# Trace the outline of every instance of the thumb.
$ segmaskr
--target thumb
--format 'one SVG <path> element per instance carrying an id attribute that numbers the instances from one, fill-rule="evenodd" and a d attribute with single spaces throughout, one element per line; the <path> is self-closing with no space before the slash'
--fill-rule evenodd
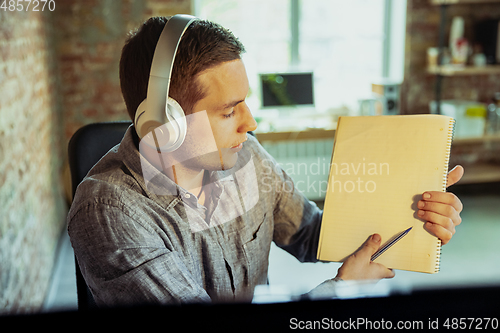
<path id="1" fill-rule="evenodd" d="M 369 258 L 379 249 L 381 241 L 381 236 L 378 234 L 374 234 L 368 238 L 362 246 L 360 250 L 359 249 L 359 254 L 360 254 L 364 256 L 368 256 Z"/>
<path id="2" fill-rule="evenodd" d="M 446 186 L 448 187 L 458 182 L 462 177 L 464 173 L 464 169 L 461 165 L 457 165 L 448 173 L 447 178 L 447 184 Z"/>

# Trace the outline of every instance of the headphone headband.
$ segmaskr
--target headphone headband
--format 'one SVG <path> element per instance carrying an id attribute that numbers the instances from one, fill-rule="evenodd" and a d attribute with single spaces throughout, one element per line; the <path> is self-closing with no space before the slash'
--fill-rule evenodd
<path id="1" fill-rule="evenodd" d="M 175 15 L 168 20 L 161 34 L 157 44 L 153 58 L 150 74 L 150 78 L 156 78 L 165 80 L 166 87 L 165 94 L 161 95 L 162 97 L 167 96 L 167 98 L 171 79 L 171 75 L 176 53 L 180 42 L 184 33 L 188 27 L 196 18 L 189 15 Z M 151 96 L 149 92 L 150 85 L 148 85 L 148 98 Z M 166 102 L 166 97 L 164 99 Z"/>
<path id="2" fill-rule="evenodd" d="M 141 104 L 136 112 L 135 120 L 136 130 L 140 138 L 144 136 L 155 128 L 162 125 L 166 122 L 170 121 L 167 110 L 169 89 L 172 70 L 178 46 L 184 33 L 191 23 L 197 19 L 196 17 L 184 14 L 171 17 L 167 22 L 161 34 L 157 44 L 155 50 L 151 67 L 146 100 Z"/>

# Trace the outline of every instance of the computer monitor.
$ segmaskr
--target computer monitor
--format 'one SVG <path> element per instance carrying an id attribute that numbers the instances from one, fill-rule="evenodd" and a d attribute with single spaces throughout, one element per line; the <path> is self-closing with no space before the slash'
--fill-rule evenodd
<path id="1" fill-rule="evenodd" d="M 260 74 L 262 105 L 263 108 L 290 107 L 299 106 L 314 106 L 313 87 L 313 72 L 303 72 L 301 73 L 278 73 Z"/>

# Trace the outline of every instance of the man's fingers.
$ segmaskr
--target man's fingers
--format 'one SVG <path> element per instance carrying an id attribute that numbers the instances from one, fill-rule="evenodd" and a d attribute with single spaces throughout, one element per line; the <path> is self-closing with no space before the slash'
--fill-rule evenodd
<path id="1" fill-rule="evenodd" d="M 458 225 L 458 221 L 456 224 L 451 218 L 432 212 L 428 211 L 424 211 L 424 214 L 418 216 L 420 217 L 424 220 L 431 223 L 444 228 L 448 230 L 453 233 L 455 232 L 455 226 Z M 418 211 L 421 212 L 423 211 Z"/>
<path id="2" fill-rule="evenodd" d="M 391 269 L 381 264 L 371 262 L 373 263 L 370 264 L 375 265 L 379 265 L 380 269 L 379 267 L 381 273 L 380 273 L 383 277 L 384 278 L 392 278 L 395 276 L 395 272 Z"/>
<path id="3" fill-rule="evenodd" d="M 381 242 L 381 236 L 378 234 L 374 234 L 366 240 L 362 248 L 362 249 L 371 260 L 371 256 L 380 248 Z M 382 278 L 393 278 L 395 275 L 394 271 L 381 264 L 373 262 L 370 262 L 370 266 L 375 267 L 378 272 L 377 275 Z"/>
<path id="4" fill-rule="evenodd" d="M 457 165 L 448 173 L 447 180 L 447 184 L 446 186 L 448 187 L 458 182 L 462 177 L 464 173 L 464 169 L 461 165 Z"/>
<path id="5" fill-rule="evenodd" d="M 374 234 L 368 238 L 363 245 L 360 250 L 360 254 L 361 252 L 362 254 L 370 257 L 379 249 L 381 241 L 381 236 L 378 234 Z"/>
<path id="6" fill-rule="evenodd" d="M 430 222 L 426 222 L 424 225 L 424 229 L 432 235 L 436 236 L 437 238 L 441 239 L 443 245 L 447 244 L 453 236 L 455 232 L 455 227 L 451 230 L 445 228 L 438 224 L 437 224 Z"/>
<path id="7" fill-rule="evenodd" d="M 452 223 L 452 227 L 454 224 L 455 226 L 460 224 L 462 220 L 458 211 L 451 205 L 444 204 L 437 202 L 432 202 L 418 201 L 418 207 L 419 209 L 417 213 L 419 217 L 425 220 L 443 225 L 444 227 L 448 228 L 449 221 L 453 222 Z"/>
<path id="8" fill-rule="evenodd" d="M 385 278 L 391 278 L 395 276 L 394 272 L 386 267 L 382 264 L 371 261 L 371 257 L 380 247 L 382 239 L 379 234 L 373 234 L 367 239 L 357 251 L 347 258 L 347 259 L 339 269 L 337 276 L 345 280 L 377 280 Z"/>
<path id="9" fill-rule="evenodd" d="M 422 204 L 427 204 L 427 202 L 436 202 L 444 204 L 453 206 L 457 212 L 461 212 L 463 208 L 463 205 L 459 198 L 454 194 L 450 192 L 429 191 L 425 191 L 422 196 L 422 202 L 417 203 L 420 205 Z"/>

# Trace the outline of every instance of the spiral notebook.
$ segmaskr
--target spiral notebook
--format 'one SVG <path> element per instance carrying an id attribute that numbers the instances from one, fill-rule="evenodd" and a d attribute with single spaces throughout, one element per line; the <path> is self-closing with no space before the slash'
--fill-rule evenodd
<path id="1" fill-rule="evenodd" d="M 440 264 L 441 241 L 423 229 L 424 221 L 417 217 L 417 203 L 424 191 L 446 191 L 446 183 L 450 151 L 454 128 L 454 118 L 440 115 L 399 115 L 387 116 L 340 117 L 338 122 L 324 208 L 317 256 L 319 260 L 341 262 L 358 249 L 371 234 L 378 233 L 382 236 L 382 245 L 403 230 L 413 227 L 408 234 L 375 260 L 390 268 L 429 273 L 438 273 Z"/>

